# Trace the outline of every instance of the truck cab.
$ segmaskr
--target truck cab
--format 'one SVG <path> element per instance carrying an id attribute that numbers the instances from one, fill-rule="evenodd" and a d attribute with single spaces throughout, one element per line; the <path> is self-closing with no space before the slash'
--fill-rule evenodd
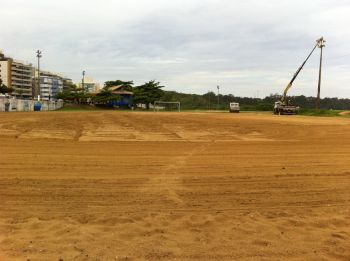
<path id="1" fill-rule="evenodd" d="M 240 111 L 240 107 L 239 103 L 231 102 L 229 108 L 229 112 L 232 113 L 239 113 Z"/>
<path id="2" fill-rule="evenodd" d="M 283 115 L 295 115 L 299 113 L 299 106 L 289 105 L 291 104 L 285 104 L 280 101 L 276 101 L 274 107 L 274 114 Z"/>

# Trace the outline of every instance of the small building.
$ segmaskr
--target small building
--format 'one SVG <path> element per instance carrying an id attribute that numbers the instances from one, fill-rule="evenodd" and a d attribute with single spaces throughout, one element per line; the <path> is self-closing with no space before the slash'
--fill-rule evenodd
<path id="1" fill-rule="evenodd" d="M 107 102 L 101 102 L 98 104 L 104 104 L 108 106 L 109 107 L 127 107 L 131 108 L 133 104 L 133 93 L 130 89 L 125 86 L 121 85 L 117 86 L 113 86 L 108 88 L 108 89 L 112 94 L 120 96 L 115 100 L 110 100 L 106 103 Z M 103 89 L 102 89 L 97 92 L 92 93 L 92 95 L 98 96 L 100 94 Z"/>
<path id="2" fill-rule="evenodd" d="M 114 94 L 122 96 L 120 97 L 122 98 L 118 101 L 113 102 L 113 105 L 116 106 L 124 107 L 126 106 L 131 107 L 133 103 L 133 92 L 126 89 L 126 87 L 122 85 L 118 85 L 120 86 L 113 86 L 108 89 Z"/>

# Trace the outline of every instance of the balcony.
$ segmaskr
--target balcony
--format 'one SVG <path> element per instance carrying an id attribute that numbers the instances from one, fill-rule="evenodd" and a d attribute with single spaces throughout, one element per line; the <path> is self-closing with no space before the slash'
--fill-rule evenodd
<path id="1" fill-rule="evenodd" d="M 19 76 L 32 77 L 33 76 L 31 72 L 27 72 L 15 70 L 12 70 L 11 74 L 15 76 Z"/>
<path id="2" fill-rule="evenodd" d="M 31 89 L 32 85 L 31 83 L 27 83 L 23 82 L 13 81 L 12 83 L 12 87 L 16 87 L 16 86 L 20 87 L 24 86 L 25 87 L 30 87 Z"/>

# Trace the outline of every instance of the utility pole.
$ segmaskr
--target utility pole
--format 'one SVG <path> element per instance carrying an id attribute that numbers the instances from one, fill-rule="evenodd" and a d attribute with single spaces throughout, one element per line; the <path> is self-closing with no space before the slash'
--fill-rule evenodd
<path id="1" fill-rule="evenodd" d="M 320 56 L 319 72 L 318 87 L 317 98 L 316 105 L 316 109 L 319 109 L 320 107 L 320 98 L 321 80 L 322 65 L 323 53 L 323 47 L 325 47 L 325 44 L 323 44 L 327 41 L 325 41 L 322 36 L 321 38 L 317 40 L 318 47 L 321 49 Z"/>
<path id="2" fill-rule="evenodd" d="M 219 94 L 220 96 L 219 89 L 221 87 L 217 86 L 218 94 L 218 104 L 217 108 L 219 111 L 219 105 L 220 103 Z"/>
<path id="3" fill-rule="evenodd" d="M 38 95 L 38 101 L 40 98 L 41 93 L 40 82 L 40 59 L 42 56 L 42 52 L 40 50 L 36 50 L 38 51 L 35 53 L 37 53 L 38 63 L 38 87 L 37 87 L 38 89 L 36 94 Z"/>
<path id="4" fill-rule="evenodd" d="M 85 91 L 84 80 L 85 74 L 85 70 L 83 70 L 82 75 L 83 76 L 82 79 L 82 87 L 83 91 Z"/>
<path id="5" fill-rule="evenodd" d="M 211 94 L 209 89 L 208 92 L 209 106 L 208 105 L 210 111 L 211 108 L 210 103 L 210 98 Z"/>

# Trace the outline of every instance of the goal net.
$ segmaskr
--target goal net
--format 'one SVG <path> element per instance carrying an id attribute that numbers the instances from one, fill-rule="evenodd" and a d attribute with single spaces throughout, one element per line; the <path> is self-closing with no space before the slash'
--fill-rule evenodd
<path id="1" fill-rule="evenodd" d="M 159 101 L 155 101 L 154 104 L 154 111 L 176 111 L 180 112 L 180 102 L 175 102 Z"/>

